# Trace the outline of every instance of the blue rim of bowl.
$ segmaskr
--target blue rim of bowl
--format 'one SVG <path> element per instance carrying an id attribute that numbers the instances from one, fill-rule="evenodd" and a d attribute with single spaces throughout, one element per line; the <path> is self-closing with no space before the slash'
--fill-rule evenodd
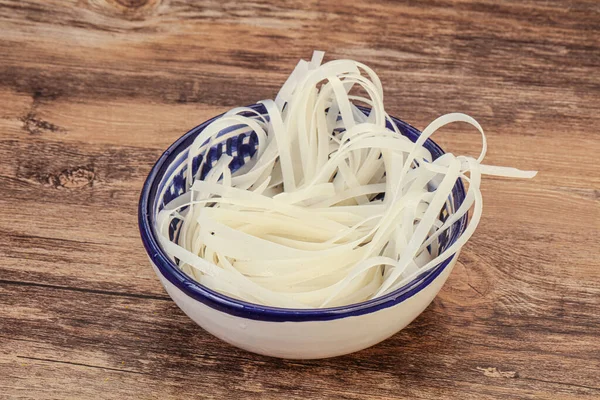
<path id="1" fill-rule="evenodd" d="M 168 165 L 164 163 L 171 157 L 175 157 L 188 147 L 185 143 L 190 141 L 209 124 L 223 115 L 221 114 L 193 128 L 171 145 L 161 156 L 152 168 L 143 186 L 140 198 L 138 212 L 138 222 L 142 241 L 149 257 L 163 277 L 188 296 L 216 310 L 232 315 L 248 319 L 272 322 L 296 322 L 332 320 L 372 313 L 398 304 L 417 294 L 438 277 L 456 256 L 455 254 L 428 271 L 421 274 L 404 286 L 386 295 L 363 302 L 344 306 L 316 309 L 293 309 L 264 306 L 232 298 L 204 286 L 189 277 L 172 262 L 158 243 L 152 224 L 150 199 L 155 195 L 158 184 Z M 420 135 L 420 131 L 400 119 L 391 117 L 403 133 L 413 141 Z M 459 229 L 453 229 L 448 241 L 449 246 L 464 232 L 467 224 L 467 214 L 458 221 Z M 465 200 L 465 191 L 463 182 L 459 178 L 453 192 L 458 204 Z M 429 138 L 424 145 L 439 156 L 445 152 Z M 359 107 L 363 112 L 368 113 L 369 108 Z M 261 106 L 256 104 L 248 107 L 257 108 Z"/>

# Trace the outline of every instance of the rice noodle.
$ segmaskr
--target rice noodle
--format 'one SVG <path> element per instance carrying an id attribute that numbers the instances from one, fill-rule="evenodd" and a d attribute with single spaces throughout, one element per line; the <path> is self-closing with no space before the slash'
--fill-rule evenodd
<path id="1" fill-rule="evenodd" d="M 162 246 L 183 271 L 203 285 L 232 297 L 263 305 L 292 308 L 313 308 L 337 306 L 360 302 L 390 293 L 457 253 L 472 235 L 481 217 L 482 199 L 479 188 L 482 174 L 519 178 L 532 178 L 537 172 L 482 165 L 487 148 L 484 131 L 477 121 L 464 114 L 454 113 L 441 116 L 428 125 L 415 143 L 403 136 L 384 109 L 382 84 L 376 74 L 367 66 L 351 60 L 335 60 L 321 65 L 323 52 L 315 52 L 311 61 L 300 61 L 274 100 L 263 100 L 266 116 L 246 107 L 235 108 L 210 124 L 197 136 L 187 152 L 187 160 L 166 177 L 165 189 L 185 171 L 187 191 L 169 202 L 158 214 L 155 227 Z M 434 160 L 423 144 L 432 134 L 445 125 L 458 121 L 472 125 L 480 132 L 483 142 L 479 158 L 446 154 Z M 201 180 L 209 148 L 223 145 L 228 139 L 252 133 L 257 137 L 256 152 L 238 171 L 229 170 L 233 157 L 224 153 Z M 469 182 L 465 200 L 444 221 L 439 218 L 458 179 Z M 452 244 L 440 251 L 438 239 L 472 209 L 472 216 L 463 234 Z M 178 233 L 172 241 L 168 230 L 174 221 L 178 223 Z M 357 107 L 357 103 L 368 104 L 372 109 L 367 116 Z M 203 157 L 198 169 L 193 169 L 195 157 Z"/>

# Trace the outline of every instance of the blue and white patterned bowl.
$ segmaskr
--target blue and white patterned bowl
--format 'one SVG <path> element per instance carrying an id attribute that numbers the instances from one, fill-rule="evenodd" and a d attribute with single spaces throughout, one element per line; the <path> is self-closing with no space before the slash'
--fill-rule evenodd
<path id="1" fill-rule="evenodd" d="M 153 167 L 143 187 L 139 203 L 139 227 L 142 240 L 156 274 L 172 299 L 188 316 L 207 331 L 233 345 L 256 353 L 283 358 L 308 359 L 331 357 L 346 354 L 369 347 L 391 336 L 406 326 L 430 304 L 445 282 L 458 258 L 458 252 L 449 259 L 417 277 L 403 287 L 387 295 L 361 303 L 339 307 L 319 309 L 291 309 L 270 307 L 254 304 L 231 298 L 201 285 L 181 271 L 159 245 L 153 226 L 157 214 L 165 204 L 182 193 L 187 188 L 185 169 L 174 179 L 169 187 L 165 187 L 166 177 L 187 159 L 188 148 L 199 133 L 220 115 L 189 131 L 168 148 Z M 246 134 L 229 140 L 223 145 L 218 145 L 208 151 L 207 158 L 200 176 L 204 177 L 223 152 L 234 157 L 233 168 L 238 168 L 255 154 L 257 142 L 255 134 Z M 455 242 L 465 229 L 467 221 L 466 215 L 455 223 L 447 234 L 440 236 L 438 246 L 443 249 Z M 466 195 L 462 182 L 458 180 L 442 214 L 442 218 L 446 217 L 459 207 Z M 393 118 L 403 135 L 415 142 L 420 133 L 417 129 L 400 120 Z M 424 145 L 436 159 L 445 152 L 430 139 Z M 193 161 L 193 172 L 195 176 L 201 161 L 202 154 Z M 264 107 L 260 104 L 249 106 L 262 114 L 266 114 Z M 170 228 L 171 238 L 177 234 L 177 227 L 174 223 Z M 361 108 L 366 115 L 369 109 Z"/>

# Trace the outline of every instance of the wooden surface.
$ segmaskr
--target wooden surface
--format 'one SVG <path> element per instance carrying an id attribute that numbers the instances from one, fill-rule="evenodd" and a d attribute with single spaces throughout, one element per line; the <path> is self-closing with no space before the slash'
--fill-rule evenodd
<path id="1" fill-rule="evenodd" d="M 178 399 L 182 398 L 365 399 L 600 399 L 600 195 L 600 6 L 597 1 L 531 0 L 331 1 L 35 0 L 0 0 L 0 393 L 0 399 Z M 387 110 L 420 128 L 444 112 L 459 111 L 475 116 L 489 133 L 489 163 L 541 171 L 533 181 L 486 178 L 483 187 L 485 216 L 445 287 L 429 308 L 408 328 L 381 344 L 356 354 L 322 361 L 286 361 L 258 356 L 234 348 L 210 336 L 185 316 L 168 297 L 149 266 L 138 235 L 136 209 L 141 183 L 162 151 L 189 128 L 229 108 L 273 96 L 300 57 L 309 58 L 313 49 L 326 50 L 326 58 L 355 58 L 375 68 L 385 85 Z M 480 150 L 477 133 L 460 125 L 434 137 L 448 151 L 473 154 Z"/>

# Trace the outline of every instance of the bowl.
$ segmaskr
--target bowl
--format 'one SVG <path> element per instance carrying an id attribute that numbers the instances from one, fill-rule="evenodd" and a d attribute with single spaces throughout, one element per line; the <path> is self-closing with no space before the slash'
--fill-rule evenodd
<path id="1" fill-rule="evenodd" d="M 141 238 L 154 270 L 168 294 L 187 316 L 211 334 L 237 347 L 263 355 L 294 359 L 313 359 L 340 356 L 370 347 L 397 333 L 412 321 L 432 302 L 451 272 L 458 258 L 458 253 L 428 271 L 424 272 L 402 287 L 384 296 L 360 303 L 339 307 L 316 309 L 290 309 L 264 306 L 235 299 L 205 287 L 181 271 L 160 246 L 153 225 L 158 212 L 167 203 L 184 192 L 186 187 L 185 169 L 166 187 L 166 177 L 187 159 L 188 148 L 196 136 L 220 115 L 190 130 L 167 149 L 152 168 L 141 192 L 138 214 Z M 224 152 L 235 155 L 231 168 L 238 168 L 255 153 L 257 142 L 255 134 L 245 134 L 216 146 L 194 160 L 192 168 L 197 170 L 202 156 L 208 157 L 200 176 L 203 177 Z M 468 216 L 464 216 L 437 239 L 440 251 L 453 243 L 464 232 Z M 465 189 L 459 178 L 441 213 L 442 220 L 456 210 L 465 198 Z M 414 142 L 420 134 L 417 129 L 398 119 L 392 118 L 403 135 Z M 424 145 L 436 159 L 445 152 L 429 138 Z M 248 106 L 261 114 L 267 114 L 262 104 Z M 171 224 L 169 234 L 173 237 L 178 226 Z M 369 108 L 360 107 L 361 111 L 368 115 Z"/>

